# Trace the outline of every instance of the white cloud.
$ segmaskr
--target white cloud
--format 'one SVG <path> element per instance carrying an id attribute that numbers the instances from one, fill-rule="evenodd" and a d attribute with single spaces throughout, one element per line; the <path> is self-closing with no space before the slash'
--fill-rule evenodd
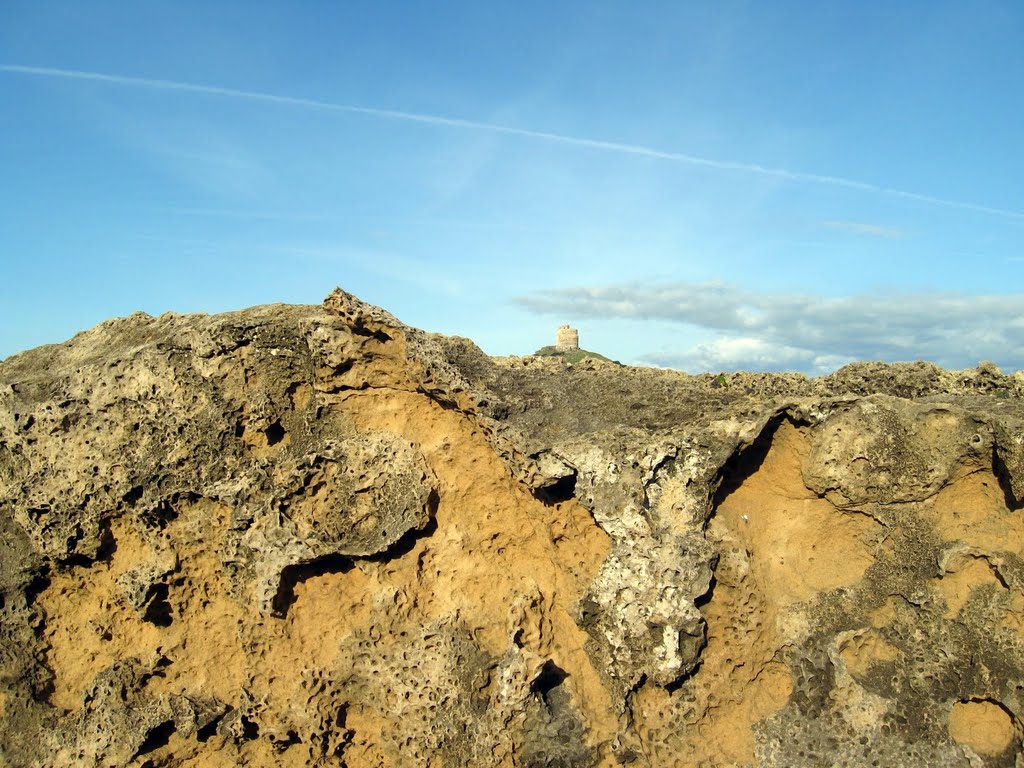
<path id="1" fill-rule="evenodd" d="M 947 293 L 910 293 L 837 297 L 755 292 L 724 283 L 679 283 L 639 284 L 541 291 L 515 301 L 532 312 L 570 318 L 622 318 L 666 322 L 714 332 L 719 338 L 684 350 L 639 354 L 642 361 L 691 370 L 797 370 L 821 374 L 853 360 L 902 361 L 924 359 L 949 367 L 969 367 L 981 360 L 993 360 L 1007 369 L 1024 368 L 1024 294 L 974 295 Z"/>
<path id="2" fill-rule="evenodd" d="M 725 337 L 714 341 L 697 344 L 687 352 L 674 354 L 649 354 L 642 357 L 640 362 L 657 366 L 686 370 L 694 372 L 747 370 L 752 371 L 801 371 L 817 375 L 828 373 L 849 362 L 853 362 L 853 358 L 840 355 L 816 354 L 811 350 L 779 344 L 752 337 Z"/>

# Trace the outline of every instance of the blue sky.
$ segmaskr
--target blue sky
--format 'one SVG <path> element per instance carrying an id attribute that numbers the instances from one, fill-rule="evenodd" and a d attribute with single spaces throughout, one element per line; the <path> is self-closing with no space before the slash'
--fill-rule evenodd
<path id="1" fill-rule="evenodd" d="M 957 368 L 992 359 L 1006 370 L 1024 369 L 1024 98 L 1024 6 L 1016 2 L 663 2 L 439 2 L 435 3 L 67 2 L 0 0 L 0 299 L 0 358 L 135 311 L 217 312 L 268 302 L 317 303 L 337 284 L 418 327 L 471 338 L 490 354 L 527 354 L 553 340 L 555 327 L 567 321 L 580 329 L 582 345 L 625 362 L 698 370 L 776 369 L 824 373 L 852 359 L 929 360 Z"/>

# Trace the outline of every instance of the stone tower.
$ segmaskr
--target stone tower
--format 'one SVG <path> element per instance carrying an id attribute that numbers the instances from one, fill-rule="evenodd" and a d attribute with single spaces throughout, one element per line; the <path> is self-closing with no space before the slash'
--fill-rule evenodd
<path id="1" fill-rule="evenodd" d="M 570 351 L 579 349 L 579 342 L 578 331 L 568 325 L 563 325 L 558 328 L 556 335 L 556 342 L 555 346 L 557 351 Z"/>

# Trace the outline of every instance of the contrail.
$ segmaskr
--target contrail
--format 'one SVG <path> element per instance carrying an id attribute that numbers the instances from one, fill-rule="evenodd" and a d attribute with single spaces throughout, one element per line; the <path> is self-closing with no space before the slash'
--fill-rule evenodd
<path id="1" fill-rule="evenodd" d="M 312 99 L 177 81 L 107 74 L 97 72 L 8 64 L 0 64 L 0 72 L 100 82 L 115 85 L 214 95 L 318 110 L 358 114 L 424 124 L 446 126 L 529 138 L 543 141 L 669 161 L 693 166 L 758 175 L 772 178 L 838 187 L 905 199 L 932 205 L 971 211 L 1000 217 L 1024 220 L 1024 212 L 943 198 L 874 184 L 842 177 L 795 171 L 741 162 L 717 160 L 638 145 L 528 129 L 480 121 L 390 109 L 335 103 Z"/>

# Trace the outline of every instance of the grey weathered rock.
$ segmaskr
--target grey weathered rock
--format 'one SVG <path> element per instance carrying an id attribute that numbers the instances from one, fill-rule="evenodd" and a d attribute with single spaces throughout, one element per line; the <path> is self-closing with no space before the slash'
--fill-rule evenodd
<path id="1" fill-rule="evenodd" d="M 793 374 L 700 375 L 549 358 L 489 358 L 467 340 L 425 334 L 339 290 L 320 307 L 267 306 L 219 316 L 133 315 L 0 362 L 0 761 L 10 765 L 494 765 L 1012 766 L 1020 761 L 1024 679 L 1024 377 L 982 363 L 973 371 L 945 371 L 928 364 L 858 363 L 816 380 Z"/>

